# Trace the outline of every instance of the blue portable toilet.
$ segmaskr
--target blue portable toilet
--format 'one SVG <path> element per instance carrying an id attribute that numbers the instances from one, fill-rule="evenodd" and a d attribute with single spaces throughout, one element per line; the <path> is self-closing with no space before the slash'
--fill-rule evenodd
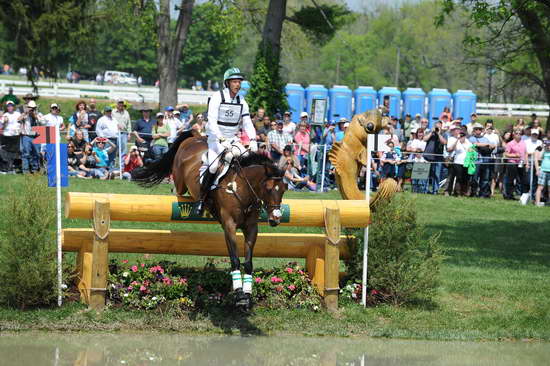
<path id="1" fill-rule="evenodd" d="M 367 86 L 360 86 L 354 91 L 354 95 L 355 109 L 354 114 L 359 114 L 377 108 L 377 93 L 373 87 Z"/>
<path id="2" fill-rule="evenodd" d="M 350 120 L 352 116 L 352 91 L 346 86 L 334 85 L 329 91 L 329 109 L 328 120 L 338 121 L 341 117 Z"/>
<path id="3" fill-rule="evenodd" d="M 412 118 L 415 118 L 415 114 L 420 114 L 423 118 L 425 115 L 425 103 L 426 95 L 424 91 L 420 88 L 407 88 L 403 93 L 403 119 L 406 114 L 410 114 Z"/>
<path id="4" fill-rule="evenodd" d="M 292 114 L 291 115 L 291 120 L 296 123 L 300 121 L 300 115 L 305 109 L 305 89 L 299 84 L 292 83 L 288 83 L 285 87 L 285 92 L 287 96 L 287 101 L 289 106 L 289 110 Z"/>
<path id="5" fill-rule="evenodd" d="M 384 87 L 378 91 L 378 101 L 379 105 L 383 105 L 384 99 L 385 96 L 389 96 L 390 100 L 390 113 L 389 111 L 390 116 L 394 116 L 399 118 L 401 114 L 401 92 L 395 87 Z"/>
<path id="6" fill-rule="evenodd" d="M 311 84 L 305 89 L 306 103 L 306 110 L 310 116 L 310 120 L 312 119 L 311 112 L 312 111 L 313 99 L 323 99 L 328 100 L 328 90 L 322 85 L 315 84 Z"/>
<path id="7" fill-rule="evenodd" d="M 458 90 L 453 96 L 453 118 L 463 117 L 463 124 L 471 123 L 471 114 L 476 112 L 477 95 L 470 90 Z"/>
<path id="8" fill-rule="evenodd" d="M 245 80 L 241 82 L 241 88 L 238 94 L 243 98 L 245 98 L 250 88 L 250 85 L 249 81 Z"/>
<path id="9" fill-rule="evenodd" d="M 451 110 L 452 106 L 451 95 L 447 89 L 439 89 L 435 88 L 430 91 L 428 95 L 429 103 L 429 111 L 428 115 L 430 128 L 433 124 L 433 117 L 438 118 L 443 111 L 445 107 L 449 107 Z"/>

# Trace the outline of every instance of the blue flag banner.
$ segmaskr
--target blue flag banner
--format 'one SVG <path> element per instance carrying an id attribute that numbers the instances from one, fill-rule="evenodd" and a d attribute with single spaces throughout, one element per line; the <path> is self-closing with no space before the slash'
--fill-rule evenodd
<path id="1" fill-rule="evenodd" d="M 55 144 L 47 144 L 46 158 L 47 160 L 48 184 L 49 187 L 56 187 L 56 165 L 55 148 Z M 68 174 L 68 161 L 67 144 L 60 144 L 60 154 L 61 170 L 60 168 L 61 176 L 61 187 L 66 187 L 69 185 Z"/>

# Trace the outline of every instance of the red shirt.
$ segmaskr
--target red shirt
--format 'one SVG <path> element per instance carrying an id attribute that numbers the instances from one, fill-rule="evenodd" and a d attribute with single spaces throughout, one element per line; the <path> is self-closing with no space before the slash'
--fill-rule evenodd
<path id="1" fill-rule="evenodd" d="M 131 156 L 129 160 L 128 164 L 126 164 L 124 168 L 124 172 L 130 172 L 134 170 L 135 168 L 139 167 L 138 160 L 139 162 L 139 159 L 135 157 Z"/>

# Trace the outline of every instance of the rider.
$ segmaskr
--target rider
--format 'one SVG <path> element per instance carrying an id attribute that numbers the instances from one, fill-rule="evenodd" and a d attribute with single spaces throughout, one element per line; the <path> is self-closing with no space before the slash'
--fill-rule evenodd
<path id="1" fill-rule="evenodd" d="M 234 154 L 233 144 L 239 141 L 237 135 L 241 124 L 246 133 L 250 138 L 249 148 L 253 152 L 257 152 L 256 132 L 250 117 L 248 103 L 238 95 L 244 76 L 237 67 L 233 67 L 225 71 L 224 76 L 224 89 L 212 96 L 209 102 L 208 109 L 208 121 L 206 125 L 206 129 L 208 148 L 207 161 L 207 169 L 204 169 L 201 186 L 199 202 L 197 208 L 197 214 L 202 216 L 204 209 L 204 200 L 208 192 L 216 177 L 221 155 L 225 150 L 229 150 Z"/>

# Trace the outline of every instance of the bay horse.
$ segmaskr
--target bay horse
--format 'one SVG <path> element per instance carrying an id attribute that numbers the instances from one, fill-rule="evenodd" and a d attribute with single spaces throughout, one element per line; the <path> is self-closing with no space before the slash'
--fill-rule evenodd
<path id="1" fill-rule="evenodd" d="M 249 152 L 233 159 L 230 168 L 219 181 L 216 189 L 210 191 L 204 202 L 206 208 L 210 213 L 222 226 L 231 264 L 231 273 L 236 294 L 236 305 L 248 309 L 251 305 L 252 273 L 253 269 L 252 256 L 257 237 L 259 216 L 261 208 L 266 209 L 268 222 L 272 226 L 276 226 L 280 223 L 282 197 L 288 186 L 282 180 L 283 172 L 266 156 Z M 200 198 L 200 172 L 203 155 L 208 149 L 206 138 L 192 130 L 183 132 L 175 141 L 161 159 L 142 168 L 135 169 L 132 173 L 132 177 L 140 186 L 151 187 L 161 183 L 166 177 L 173 176 L 176 194 L 182 196 L 187 193 L 196 201 Z M 240 269 L 241 265 L 237 249 L 236 229 L 242 230 L 245 239 L 244 282 L 241 288 L 237 288 L 235 275 L 241 280 Z"/>

